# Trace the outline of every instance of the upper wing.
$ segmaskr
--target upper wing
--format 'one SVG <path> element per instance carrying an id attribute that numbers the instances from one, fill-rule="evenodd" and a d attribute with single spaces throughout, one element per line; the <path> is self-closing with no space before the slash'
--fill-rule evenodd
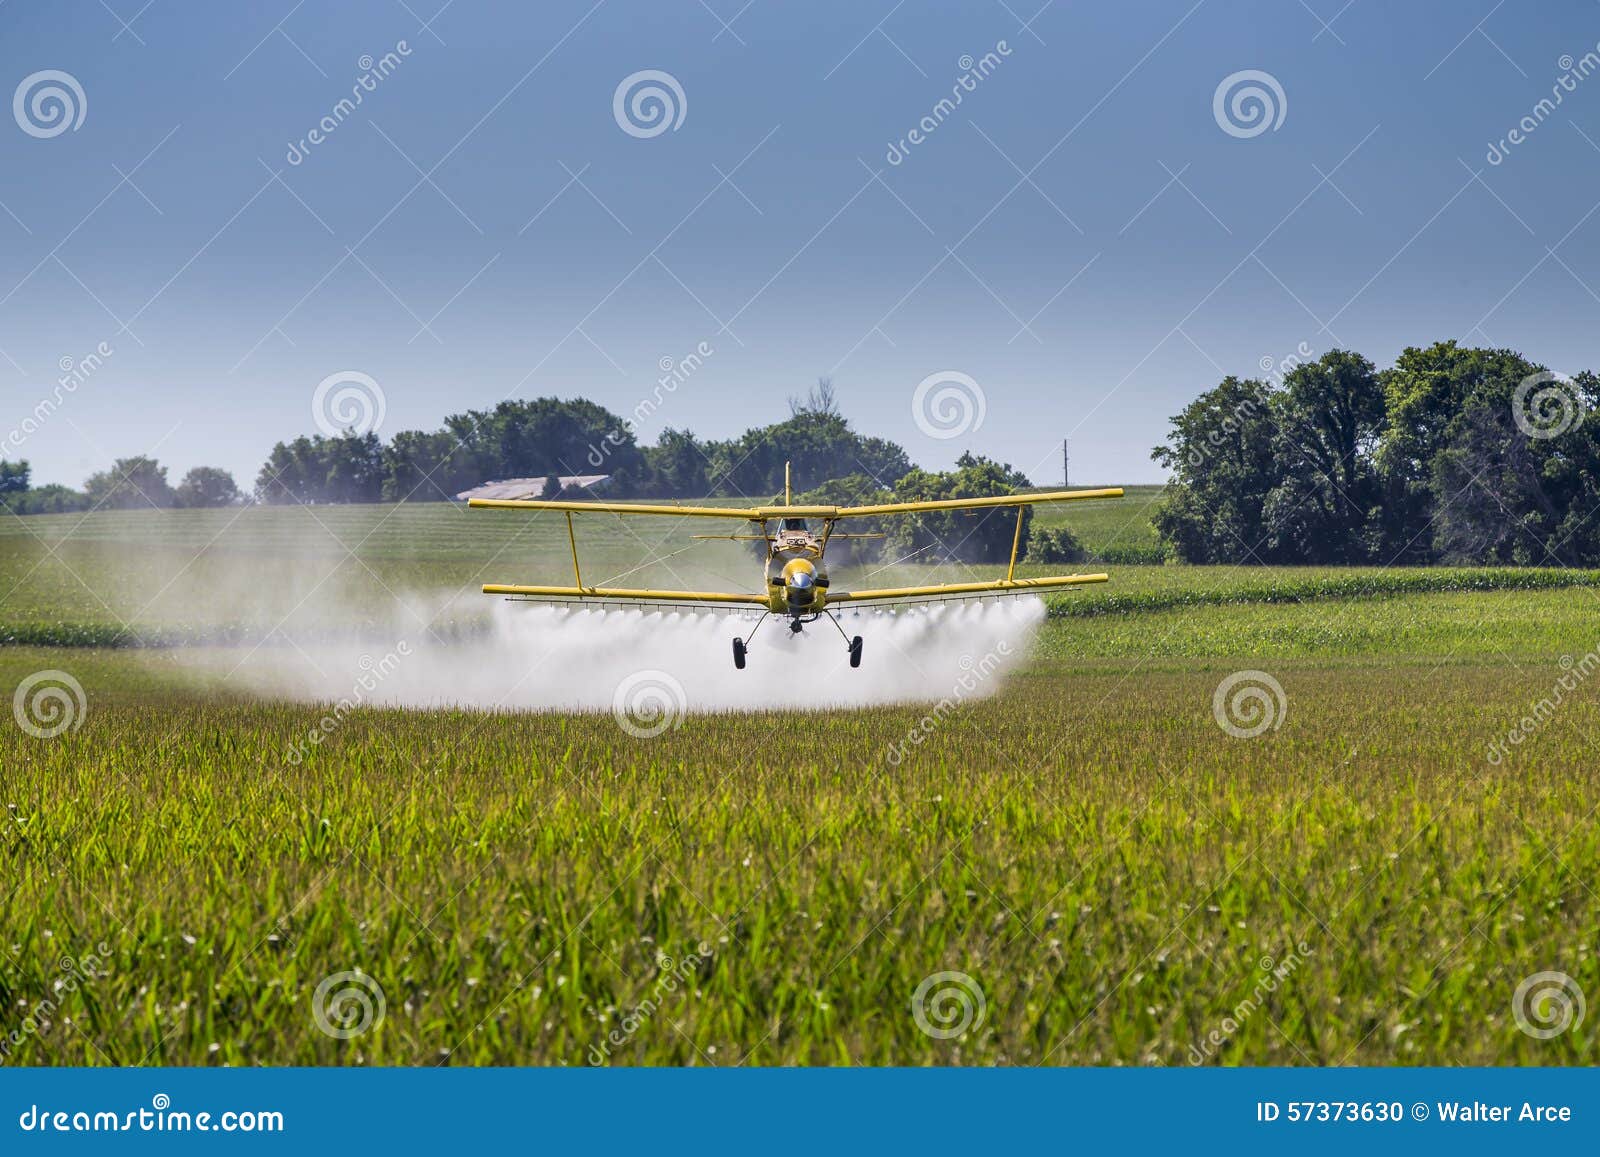
<path id="1" fill-rule="evenodd" d="M 1006 507 L 1015 507 L 1076 500 L 1119 498 L 1125 493 L 1121 487 L 1085 490 L 1045 492 L 895 503 L 852 507 L 827 507 L 828 514 L 822 514 L 823 508 L 815 508 L 819 516 L 835 518 L 878 516 L 946 510 L 967 510 Z"/>
<path id="2" fill-rule="evenodd" d="M 748 508 L 622 503 L 588 500 L 521 500 L 472 498 L 467 504 L 474 508 L 497 508 L 547 510 L 575 513 L 581 512 L 665 516 L 713 517 L 746 520 L 758 520 L 763 517 L 760 510 Z M 768 518 L 780 515 L 768 514 Z"/>
<path id="3" fill-rule="evenodd" d="M 844 507 L 825 505 L 795 505 L 748 507 L 719 507 L 605 502 L 601 501 L 478 499 L 469 500 L 470 507 L 546 510 L 574 513 L 608 513 L 621 515 L 678 516 L 733 519 L 758 522 L 784 518 L 816 518 L 828 521 L 845 518 L 917 513 L 944 510 L 964 510 L 1023 506 L 1076 500 L 1118 498 L 1125 494 L 1120 487 L 1087 490 L 1047 492 Z"/>
<path id="4" fill-rule="evenodd" d="M 766 607 L 769 601 L 767 595 L 730 592 L 708 592 L 575 586 L 571 587 L 506 584 L 484 584 L 482 593 L 506 595 L 521 599 L 577 603 L 623 602 L 655 605 L 700 606 L 711 607 L 748 605 Z"/>

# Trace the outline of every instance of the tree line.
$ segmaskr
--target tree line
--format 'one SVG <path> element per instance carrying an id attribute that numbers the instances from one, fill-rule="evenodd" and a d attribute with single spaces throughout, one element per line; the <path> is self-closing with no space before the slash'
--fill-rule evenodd
<path id="1" fill-rule="evenodd" d="M 152 457 L 139 456 L 116 460 L 111 469 L 91 474 L 80 491 L 56 483 L 33 488 L 31 484 L 31 467 L 28 460 L 0 460 L 0 506 L 18 514 L 59 513 L 97 509 L 213 507 L 232 505 L 242 498 L 231 473 L 218 467 L 201 466 L 190 469 L 175 487 L 168 482 L 168 470 Z"/>
<path id="2" fill-rule="evenodd" d="M 401 431 L 385 444 L 374 434 L 306 435 L 275 445 L 255 480 L 254 496 L 263 503 L 441 501 L 486 481 L 524 477 L 609 475 L 611 493 L 636 497 L 769 496 L 783 488 L 785 462 L 793 461 L 798 489 L 860 471 L 891 486 L 913 468 L 904 449 L 890 441 L 857 433 L 838 410 L 831 385 L 825 381 L 805 397 L 791 399 L 789 418 L 725 440 L 702 440 L 690 431 L 668 427 L 653 446 L 640 446 L 630 423 L 588 399 L 505 400 L 489 410 L 471 410 L 446 417 L 441 429 Z"/>
<path id="3" fill-rule="evenodd" d="M 1567 379 L 1510 350 L 1463 347 L 1452 341 L 1408 348 L 1384 371 L 1353 350 L 1333 350 L 1314 360 L 1292 359 L 1266 378 L 1226 377 L 1172 418 L 1168 439 L 1151 453 L 1172 475 L 1152 518 L 1168 558 L 1188 563 L 1600 565 L 1600 379 L 1588 371 Z M 274 445 L 248 496 L 218 467 L 195 467 L 174 487 L 152 457 L 124 458 L 77 489 L 29 486 L 29 464 L 0 461 L 0 504 L 20 513 L 149 506 L 212 506 L 244 501 L 291 503 L 438 501 L 490 479 L 605 473 L 618 497 L 740 497 L 765 501 L 783 492 L 785 463 L 794 463 L 794 490 L 807 503 L 843 505 L 1006 494 L 1030 485 L 1009 465 L 966 454 L 950 472 L 921 471 L 895 442 L 858 433 L 841 414 L 828 381 L 790 402 L 788 417 L 721 441 L 668 427 L 651 446 L 640 446 L 629 422 L 591 400 L 549 398 L 512 401 L 448 416 L 439 429 L 401 431 L 385 443 L 373 433 L 309 434 Z M 940 513 L 849 528 L 885 537 L 839 540 L 859 561 L 990 561 L 1007 557 L 1016 526 L 1012 514 Z M 1034 562 L 1075 563 L 1085 554 L 1069 530 L 1032 528 L 1024 511 L 1023 551 Z"/>
<path id="4" fill-rule="evenodd" d="M 1600 380 L 1588 370 L 1568 379 L 1507 349 L 1469 348 L 1451 341 L 1404 349 L 1393 366 L 1380 372 L 1359 353 L 1337 349 L 1266 380 L 1226 377 L 1172 418 L 1169 438 L 1151 454 L 1173 474 L 1153 521 L 1172 558 L 1191 563 L 1600 565 L 1600 415 Z"/>

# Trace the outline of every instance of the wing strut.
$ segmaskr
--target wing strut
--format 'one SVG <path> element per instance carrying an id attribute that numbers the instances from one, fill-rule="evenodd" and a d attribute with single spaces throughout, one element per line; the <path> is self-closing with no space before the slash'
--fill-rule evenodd
<path id="1" fill-rule="evenodd" d="M 566 520 L 571 548 L 574 567 L 575 584 L 579 589 L 583 587 L 580 571 L 573 524 L 572 511 L 567 511 Z"/>
<path id="2" fill-rule="evenodd" d="M 1006 579 L 1009 584 L 1013 579 L 1019 546 L 1024 514 L 1026 507 L 1018 506 L 1017 520 Z"/>

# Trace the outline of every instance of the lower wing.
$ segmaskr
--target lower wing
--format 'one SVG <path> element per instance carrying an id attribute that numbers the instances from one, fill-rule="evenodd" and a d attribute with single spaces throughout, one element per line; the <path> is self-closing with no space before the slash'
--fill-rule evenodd
<path id="1" fill-rule="evenodd" d="M 1109 575 L 1102 573 L 1020 579 L 1010 579 L 913 587 L 872 589 L 856 591 L 829 591 L 827 605 L 847 604 L 933 601 L 1012 594 L 1019 595 L 1107 582 Z"/>
<path id="2" fill-rule="evenodd" d="M 650 589 L 502 584 L 484 584 L 482 593 L 503 595 L 514 599 L 583 605 L 622 604 L 719 609 L 734 609 L 743 606 L 769 608 L 770 596 L 732 592 L 704 592 Z M 1107 573 L 1086 574 L 851 591 L 828 591 L 826 607 L 857 604 L 918 603 L 1036 593 L 1107 582 Z"/>

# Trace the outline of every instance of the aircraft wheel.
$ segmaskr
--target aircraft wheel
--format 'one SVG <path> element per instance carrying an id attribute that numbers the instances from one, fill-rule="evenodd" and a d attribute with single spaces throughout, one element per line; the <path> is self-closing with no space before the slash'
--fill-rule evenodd
<path id="1" fill-rule="evenodd" d="M 860 636 L 855 636 L 850 643 L 849 648 L 850 666 L 853 668 L 858 668 L 861 662 L 863 646 L 863 638 Z"/>
<path id="2" fill-rule="evenodd" d="M 736 669 L 745 670 L 747 651 L 744 640 L 736 637 L 732 642 L 734 664 Z"/>

